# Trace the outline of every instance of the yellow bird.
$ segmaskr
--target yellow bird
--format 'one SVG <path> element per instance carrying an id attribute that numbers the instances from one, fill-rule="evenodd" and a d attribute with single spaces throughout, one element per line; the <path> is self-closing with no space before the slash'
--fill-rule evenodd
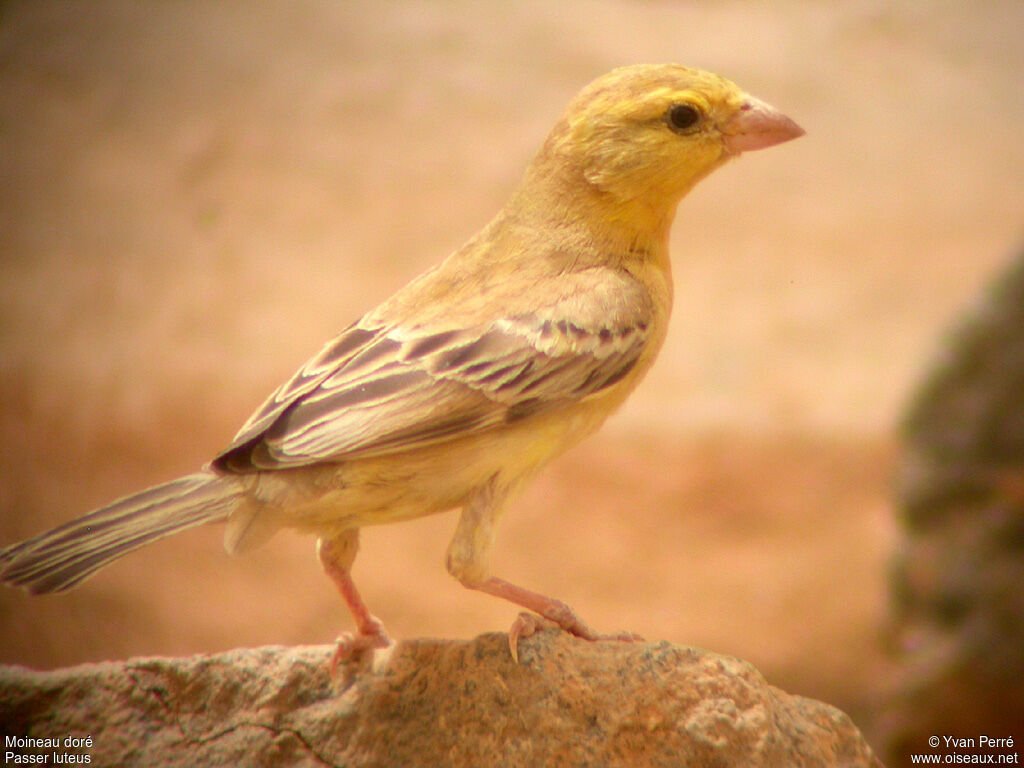
<path id="1" fill-rule="evenodd" d="M 284 526 L 315 534 L 320 561 L 353 614 L 357 632 L 341 636 L 332 663 L 390 642 L 382 623 L 366 608 L 350 576 L 361 528 L 461 508 L 458 526 L 447 552 L 447 568 L 463 585 L 510 601 L 526 609 L 510 630 L 510 649 L 545 619 L 586 640 L 604 639 L 563 603 L 493 576 L 488 561 L 497 522 L 509 500 L 546 462 L 597 429 L 631 392 L 652 365 L 666 334 L 673 293 L 668 249 L 669 231 L 678 202 L 699 180 L 741 152 L 769 147 L 804 134 L 793 121 L 716 74 L 672 64 L 622 67 L 591 82 L 571 101 L 500 213 L 462 247 L 342 332 L 267 399 L 237 434 L 232 444 L 201 471 L 128 497 L 0 552 L 0 578 L 38 594 L 69 589 L 111 561 L 153 540 L 203 523 L 226 523 L 225 546 L 232 553 L 250 549 Z"/>

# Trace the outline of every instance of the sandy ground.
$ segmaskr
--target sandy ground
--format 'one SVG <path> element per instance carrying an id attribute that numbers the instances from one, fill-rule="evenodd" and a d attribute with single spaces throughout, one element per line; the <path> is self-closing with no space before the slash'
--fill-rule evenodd
<path id="1" fill-rule="evenodd" d="M 192 471 L 226 443 L 251 410 L 329 336 L 456 246 L 495 213 L 564 104 L 585 82 L 618 64 L 673 60 L 719 71 L 797 119 L 809 132 L 801 141 L 744 158 L 706 181 L 682 204 L 673 234 L 677 296 L 671 333 L 655 371 L 601 434 L 550 468 L 509 515 L 499 537 L 496 573 L 569 600 L 593 624 L 736 654 L 756 664 L 774 684 L 860 711 L 884 683 L 885 567 L 897 533 L 889 496 L 899 412 L 951 320 L 998 270 L 1024 233 L 1024 53 L 1020 2 L 632 2 L 605 0 L 499 3 L 56 3 L 5 3 L 0 26 L 0 542 L 14 541 L 130 491 Z M 11 590 L 0 593 L 0 662 L 46 667 L 137 654 L 209 652 L 240 645 L 325 642 L 350 621 L 312 558 L 312 541 L 285 534 L 249 558 L 227 560 L 215 531 L 202 529 L 137 553 L 70 594 L 34 600 Z M 453 515 L 367 531 L 356 574 L 369 602 L 396 636 L 469 636 L 507 626 L 516 610 L 462 589 L 443 572 L 443 555 Z"/>

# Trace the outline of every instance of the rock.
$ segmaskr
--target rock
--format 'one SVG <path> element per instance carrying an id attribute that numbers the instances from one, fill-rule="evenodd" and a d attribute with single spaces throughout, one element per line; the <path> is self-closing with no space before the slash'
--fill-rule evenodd
<path id="1" fill-rule="evenodd" d="M 928 737 L 937 734 L 965 734 L 1020 738 L 1024 696 L 1024 506 L 1024 254 L 995 281 L 947 339 L 940 358 L 913 397 L 903 425 L 904 448 L 899 485 L 902 537 L 893 568 L 893 637 L 899 670 L 873 730 L 892 765 L 907 764 L 911 754 L 927 751 Z"/>
<path id="2" fill-rule="evenodd" d="M 263 648 L 187 658 L 147 658 L 38 672 L 18 667 L 0 667 L 0 715 L 6 738 L 91 737 L 91 747 L 42 748 L 106 766 L 431 766 L 880 766 L 849 717 L 832 707 L 773 688 L 751 665 L 732 658 L 668 644 L 587 643 L 550 630 L 521 641 L 519 665 L 511 660 L 505 635 L 487 634 L 470 641 L 409 640 L 346 669 L 344 685 L 333 686 L 326 671 L 333 647 Z"/>

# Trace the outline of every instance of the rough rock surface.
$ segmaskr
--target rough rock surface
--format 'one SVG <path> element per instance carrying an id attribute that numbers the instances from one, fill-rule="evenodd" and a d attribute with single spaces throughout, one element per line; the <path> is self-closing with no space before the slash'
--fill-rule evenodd
<path id="1" fill-rule="evenodd" d="M 663 644 L 585 643 L 558 632 L 543 632 L 520 643 L 520 664 L 512 663 L 504 635 L 488 634 L 471 641 L 409 640 L 345 670 L 346 681 L 333 687 L 326 670 L 332 647 L 264 648 L 188 658 L 145 658 L 37 673 L 17 666 L 0 668 L 0 718 L 6 738 L 91 737 L 91 746 L 36 750 L 90 758 L 90 765 L 115 766 L 696 766 L 880 766 L 849 717 L 833 707 L 775 689 L 748 663 L 700 650 Z"/>
<path id="2" fill-rule="evenodd" d="M 1024 490 L 1024 252 L 987 291 L 947 339 L 942 356 L 914 396 L 904 424 L 904 454 L 900 486 L 903 538 L 893 571 L 896 643 L 902 670 L 877 728 L 892 764 L 905 763 L 909 754 L 923 751 L 932 734 L 979 734 L 1020 739 L 1024 696 Z"/>

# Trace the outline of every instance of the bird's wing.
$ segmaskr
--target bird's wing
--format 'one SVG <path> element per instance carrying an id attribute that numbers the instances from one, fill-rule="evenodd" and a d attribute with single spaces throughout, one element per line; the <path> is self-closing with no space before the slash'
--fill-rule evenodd
<path id="1" fill-rule="evenodd" d="M 613 385 L 634 367 L 647 341 L 651 301 L 641 285 L 625 273 L 601 270 L 602 274 L 558 277 L 559 295 L 525 312 L 515 312 L 469 327 L 421 326 L 413 318 L 401 323 L 382 322 L 372 313 L 339 335 L 264 403 L 241 429 L 233 443 L 214 460 L 213 467 L 231 473 L 287 468 L 411 450 L 448 441 L 505 425 L 553 407 L 587 397 Z"/>

